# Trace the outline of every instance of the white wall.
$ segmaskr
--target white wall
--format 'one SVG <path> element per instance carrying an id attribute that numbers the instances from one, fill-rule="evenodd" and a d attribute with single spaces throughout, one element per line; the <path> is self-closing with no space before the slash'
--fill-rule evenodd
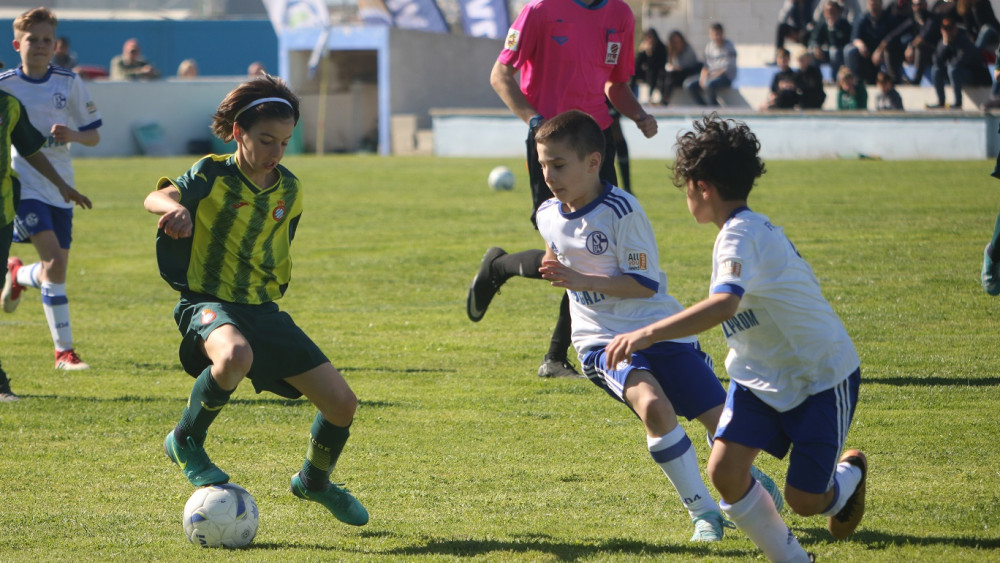
<path id="1" fill-rule="evenodd" d="M 997 121 L 993 116 L 978 114 L 897 114 L 889 116 L 860 113 L 851 115 L 841 112 L 824 112 L 785 115 L 735 112 L 724 116 L 745 121 L 760 139 L 762 158 L 780 160 L 803 159 L 857 158 L 862 155 L 895 160 L 927 159 L 932 160 L 979 159 L 995 156 Z M 526 127 L 519 119 L 496 112 L 451 112 L 437 110 L 433 112 L 434 155 L 456 157 L 524 157 Z M 700 113 L 657 115 L 659 134 L 647 140 L 630 121 L 623 119 L 622 124 L 632 159 L 667 159 L 673 157 L 673 147 L 678 133 L 690 129 L 693 121 L 700 118 Z"/>
<path id="2" fill-rule="evenodd" d="M 96 147 L 73 145 L 73 157 L 92 157 L 125 156 L 141 154 L 132 133 L 133 125 L 144 122 L 157 122 L 162 126 L 164 135 L 157 155 L 186 155 L 188 142 L 195 139 L 211 139 L 209 128 L 212 116 L 224 96 L 242 81 L 242 77 L 185 81 L 123 82 L 101 81 L 87 82 L 87 88 L 102 114 L 101 141 Z"/>

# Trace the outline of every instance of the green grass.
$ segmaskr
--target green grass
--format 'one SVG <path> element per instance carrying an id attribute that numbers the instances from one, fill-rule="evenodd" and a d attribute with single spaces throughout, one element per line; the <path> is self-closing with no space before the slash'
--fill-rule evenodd
<path id="1" fill-rule="evenodd" d="M 289 476 L 301 465 L 314 409 L 304 401 L 288 401 L 241 386 L 210 432 L 208 447 L 214 460 L 257 497 L 261 528 L 250 549 L 224 554 L 233 561 L 426 561 L 468 559 L 538 561 L 740 561 L 764 558 L 738 531 L 714 546 L 690 545 L 691 526 L 666 478 L 648 457 L 641 426 L 629 412 L 586 381 L 542 380 L 534 376 L 554 324 L 560 293 L 537 280 L 512 279 L 479 324 L 469 323 L 464 314 L 465 291 L 485 248 L 496 244 L 515 251 L 540 245 L 530 225 L 524 166 L 517 160 L 301 156 L 285 161 L 306 183 L 306 208 L 295 244 L 293 283 L 281 304 L 330 356 L 361 399 L 351 438 L 333 478 L 346 482 L 373 514 L 368 527 L 351 529 L 287 492 Z M 871 464 L 867 516 L 851 542 L 831 542 L 823 519 L 784 515 L 806 548 L 825 561 L 1000 561 L 1000 508 L 997 340 L 1000 300 L 987 297 L 977 279 L 1000 200 L 989 162 L 826 162 L 771 162 L 750 203 L 782 226 L 812 265 L 862 355 L 864 384 L 848 445 L 865 449 Z M 117 561 L 215 559 L 220 553 L 199 550 L 184 540 L 179 515 L 191 488 L 161 452 L 162 438 L 179 417 L 193 381 L 180 369 L 172 310 L 177 296 L 159 279 L 153 258 L 154 217 L 142 211 L 141 201 L 159 175 L 178 176 L 194 158 L 77 160 L 78 186 L 95 202 L 94 210 L 78 212 L 69 281 L 76 344 L 92 371 L 70 374 L 52 370 L 52 347 L 36 292 L 29 293 L 15 315 L 0 315 L 3 365 L 24 401 L 0 406 L 0 560 Z M 687 305 L 706 295 L 716 228 L 694 224 L 662 161 L 633 162 L 635 190 L 656 227 L 671 293 Z M 519 182 L 512 193 L 490 192 L 485 175 L 497 163 L 515 169 Z M 725 339 L 715 329 L 701 338 L 724 380 Z M 781 483 L 788 463 L 764 457 L 760 464 Z M 698 426 L 685 424 L 703 462 L 708 454 Z M 33 249 L 16 244 L 15 252 L 33 258 Z"/>

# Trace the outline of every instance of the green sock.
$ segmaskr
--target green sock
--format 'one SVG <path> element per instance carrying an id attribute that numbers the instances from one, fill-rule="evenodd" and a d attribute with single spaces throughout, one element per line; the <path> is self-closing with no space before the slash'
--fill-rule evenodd
<path id="1" fill-rule="evenodd" d="M 1000 214 L 998 214 L 992 238 L 990 243 L 989 252 L 990 258 L 995 262 L 1000 261 Z"/>
<path id="2" fill-rule="evenodd" d="M 175 437 L 182 445 L 188 436 L 193 437 L 198 444 L 203 444 L 207 435 L 207 430 L 229 399 L 233 391 L 226 391 L 217 384 L 211 374 L 211 366 L 208 366 L 195 380 L 188 403 L 184 410 L 180 421 L 174 431 Z"/>
<path id="3" fill-rule="evenodd" d="M 306 457 L 300 475 L 305 486 L 310 490 L 323 490 L 329 485 L 329 477 L 333 470 L 350 434 L 350 426 L 346 427 L 336 426 L 325 419 L 318 411 L 311 429 L 311 435 Z"/>

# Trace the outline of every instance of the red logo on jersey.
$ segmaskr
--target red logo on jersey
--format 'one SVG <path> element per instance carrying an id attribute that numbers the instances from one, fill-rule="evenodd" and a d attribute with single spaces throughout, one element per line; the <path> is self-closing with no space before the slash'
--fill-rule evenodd
<path id="1" fill-rule="evenodd" d="M 209 309 L 203 309 L 201 315 L 201 321 L 203 325 L 207 325 L 216 319 L 216 313 Z"/>
<path id="2" fill-rule="evenodd" d="M 278 200 L 276 207 L 272 210 L 272 216 L 275 221 L 281 221 L 285 215 L 285 204 L 282 200 Z"/>
<path id="3" fill-rule="evenodd" d="M 233 204 L 232 207 L 234 209 L 238 209 L 242 207 L 250 205 L 249 204 L 249 203 L 245 201 L 240 201 L 238 202 Z"/>

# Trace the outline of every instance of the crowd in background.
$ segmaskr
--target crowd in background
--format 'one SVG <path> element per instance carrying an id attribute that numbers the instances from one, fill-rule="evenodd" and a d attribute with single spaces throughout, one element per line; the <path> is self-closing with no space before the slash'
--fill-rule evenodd
<path id="1" fill-rule="evenodd" d="M 828 70 L 826 84 L 837 84 L 837 109 L 867 109 L 867 86 L 877 86 L 875 110 L 903 110 L 897 85 L 931 85 L 935 90 L 938 103 L 928 104 L 927 109 L 962 108 L 962 89 L 971 86 L 993 86 L 993 96 L 986 106 L 1000 106 L 1000 96 L 991 68 L 996 63 L 1000 36 L 1000 24 L 989 0 L 786 0 L 778 14 L 775 35 L 775 59 L 768 64 L 776 66 L 768 99 L 759 109 L 820 109 L 825 101 L 823 70 Z M 676 88 L 683 87 L 699 105 L 718 105 L 718 91 L 731 86 L 736 75 L 736 49 L 724 36 L 721 24 L 713 24 L 710 39 L 700 57 L 679 31 L 671 31 L 665 44 L 655 29 L 647 30 L 637 51 L 634 88 L 641 82 L 649 88 L 651 103 L 668 105 Z M 951 93 L 951 103 L 946 103 L 948 89 Z M 797 69 L 791 68 L 791 60 L 797 61 Z M 794 43 L 795 55 L 788 48 Z"/>

